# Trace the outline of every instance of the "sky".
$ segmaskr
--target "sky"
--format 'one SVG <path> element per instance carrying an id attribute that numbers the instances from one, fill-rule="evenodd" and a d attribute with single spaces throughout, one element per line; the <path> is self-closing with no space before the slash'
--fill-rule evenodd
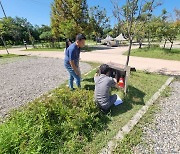
<path id="1" fill-rule="evenodd" d="M 52 0 L 1 0 L 2 3 L 7 16 L 15 17 L 15 16 L 27 18 L 27 20 L 33 24 L 34 25 L 41 25 L 43 24 L 50 25 L 50 19 L 51 7 L 51 3 L 54 1 Z M 112 13 L 113 7 L 111 3 L 111 0 L 87 0 L 88 4 L 89 7 L 98 5 L 101 7 L 106 9 L 107 13 L 111 20 L 110 24 L 113 26 L 116 22 L 116 19 L 114 18 Z M 180 9 L 180 0 L 161 0 L 163 3 L 163 5 L 157 8 L 154 12 L 154 14 L 159 15 L 161 14 L 161 10 L 165 8 L 169 13 L 173 14 L 172 16 L 174 17 L 174 13 L 173 12 L 174 8 Z M 1 9 L 0 10 L 0 18 L 4 17 L 3 16 L 3 13 Z"/>

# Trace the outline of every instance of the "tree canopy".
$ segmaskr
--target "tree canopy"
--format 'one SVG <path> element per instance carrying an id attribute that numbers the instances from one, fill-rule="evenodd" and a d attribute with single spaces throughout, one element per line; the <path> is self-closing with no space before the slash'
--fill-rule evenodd
<path id="1" fill-rule="evenodd" d="M 69 38 L 74 39 L 75 35 L 79 33 L 87 33 L 88 31 L 87 23 L 88 21 L 88 8 L 86 0 L 78 0 L 80 1 L 74 0 L 54 0 L 53 4 L 52 5 L 51 19 L 51 23 L 53 35 L 57 38 L 61 37 L 64 38 Z"/>

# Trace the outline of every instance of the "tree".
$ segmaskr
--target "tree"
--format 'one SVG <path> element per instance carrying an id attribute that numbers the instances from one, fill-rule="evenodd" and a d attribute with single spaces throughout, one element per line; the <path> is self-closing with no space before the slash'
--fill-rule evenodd
<path id="1" fill-rule="evenodd" d="M 74 39 L 77 33 L 88 33 L 88 28 L 87 24 L 88 20 L 88 10 L 86 0 L 54 0 L 53 4 L 52 5 L 51 20 L 52 32 L 55 37 L 58 38 L 62 37 L 63 38 L 69 38 Z"/>
<path id="2" fill-rule="evenodd" d="M 120 5 L 118 0 L 111 0 L 114 6 L 114 14 L 118 21 L 118 22 L 123 24 L 123 27 L 125 27 L 125 32 L 128 34 L 126 34 L 129 40 L 129 46 L 127 59 L 126 64 L 127 65 L 129 64 L 129 60 L 132 44 L 133 40 L 137 34 L 141 29 L 141 27 L 137 29 L 136 30 L 136 26 L 140 23 L 142 23 L 142 27 L 144 26 L 152 15 L 152 11 L 161 3 L 155 3 L 155 0 L 141 0 L 143 1 L 137 0 L 126 0 L 126 4 L 122 6 Z"/>
<path id="3" fill-rule="evenodd" d="M 107 29 L 109 29 L 110 25 L 109 27 L 109 19 L 106 14 L 106 10 L 104 9 L 102 9 L 98 6 L 93 6 L 95 7 L 91 7 L 89 11 L 89 24 L 92 31 L 92 36 L 93 34 L 96 38 L 98 37 L 102 37 L 103 35 L 103 31 Z"/>
<path id="4" fill-rule="evenodd" d="M 30 38 L 29 33 L 33 34 L 31 36 L 33 39 L 35 33 L 34 32 L 34 27 L 26 20 L 28 19 L 16 17 L 14 18 L 10 17 L 4 18 L 2 18 L 4 19 L 0 20 L 1 28 L 1 34 L 5 39 L 8 45 L 15 45 L 22 44 L 24 39 L 25 40 L 30 41 Z"/>
<path id="5" fill-rule="evenodd" d="M 145 26 L 141 25 L 144 23 L 141 22 L 137 25 L 136 26 L 137 32 L 135 36 L 136 39 L 139 44 L 139 48 L 141 49 L 142 47 L 142 42 L 146 35 L 145 32 L 145 30 L 147 26 Z"/>
<path id="6" fill-rule="evenodd" d="M 43 33 L 39 36 L 41 40 L 50 41 L 54 40 L 53 39 L 53 36 L 51 31 L 44 31 L 46 32 L 41 32 Z"/>
<path id="7" fill-rule="evenodd" d="M 51 33 L 52 36 L 52 34 L 51 27 L 47 25 L 40 25 L 42 26 L 35 25 L 34 28 L 33 33 L 32 33 L 36 40 L 41 41 L 39 40 L 43 40 L 42 39 L 41 35 L 46 32 Z"/>
<path id="8" fill-rule="evenodd" d="M 174 11 L 176 16 L 176 20 L 179 21 L 180 21 L 180 9 L 176 9 L 175 7 Z"/>
<path id="9" fill-rule="evenodd" d="M 162 14 L 161 16 L 157 18 L 158 20 L 158 21 L 156 20 L 156 26 L 152 25 L 156 31 L 156 37 L 160 38 L 158 39 L 163 39 L 165 40 L 164 47 L 165 49 L 166 45 L 166 43 L 168 40 L 171 44 L 170 50 L 172 49 L 174 40 L 175 40 L 177 35 L 178 35 L 179 31 L 179 26 L 178 21 L 174 22 L 170 21 L 168 21 L 168 14 L 167 16 L 168 12 L 164 9 L 162 10 Z M 151 22 L 150 24 L 152 24 Z"/>
<path id="10" fill-rule="evenodd" d="M 2 37 L 3 31 L 2 29 L 3 27 L 2 23 L 0 23 L 0 37 L 4 46 L 6 50 L 7 54 L 9 54 L 9 52 L 7 48 L 6 43 L 4 40 L 3 35 Z"/>
<path id="11" fill-rule="evenodd" d="M 165 35 L 164 36 L 165 40 L 168 40 L 171 44 L 170 49 L 171 51 L 174 41 L 175 40 L 178 33 L 178 27 L 173 23 L 166 23 L 166 25 L 164 29 L 165 32 L 164 33 Z"/>

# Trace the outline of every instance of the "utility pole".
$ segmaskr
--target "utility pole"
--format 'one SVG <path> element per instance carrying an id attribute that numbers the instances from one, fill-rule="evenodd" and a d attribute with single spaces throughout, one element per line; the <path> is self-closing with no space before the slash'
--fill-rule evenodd
<path id="1" fill-rule="evenodd" d="M 6 50 L 9 55 L 9 52 L 7 48 L 6 43 L 4 40 L 2 35 L 0 36 Z M 0 1 L 0 5 L 4 14 L 4 17 L 7 18 L 5 11 L 1 2 L 1 0 Z"/>
<path id="2" fill-rule="evenodd" d="M 1 2 L 1 0 L 0 1 L 0 5 L 4 14 L 5 18 L 7 18 L 5 11 Z"/>

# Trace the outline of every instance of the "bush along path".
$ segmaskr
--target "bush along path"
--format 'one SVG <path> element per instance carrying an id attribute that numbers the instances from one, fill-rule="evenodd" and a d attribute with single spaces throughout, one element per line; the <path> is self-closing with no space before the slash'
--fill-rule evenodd
<path id="1" fill-rule="evenodd" d="M 79 154 L 83 153 L 94 154 L 98 153 L 119 130 L 123 126 L 127 123 L 140 108 L 142 108 L 155 92 L 164 84 L 168 77 L 160 75 L 147 73 L 143 72 L 133 72 L 131 75 L 129 88 L 127 96 L 123 96 L 123 94 L 117 90 L 113 90 L 113 93 L 118 93 L 123 98 L 124 102 L 122 105 L 113 108 L 111 112 L 107 115 L 102 114 L 96 107 L 93 100 L 94 88 L 94 84 L 93 77 L 96 70 L 94 70 L 85 77 L 83 81 L 83 88 L 80 90 L 76 90 L 72 92 L 64 86 L 59 87 L 48 94 L 44 95 L 23 107 L 22 108 L 12 112 L 10 116 L 0 126 L 0 153 L 48 153 L 46 154 L 54 153 Z M 152 86 L 155 82 L 156 84 Z"/>

